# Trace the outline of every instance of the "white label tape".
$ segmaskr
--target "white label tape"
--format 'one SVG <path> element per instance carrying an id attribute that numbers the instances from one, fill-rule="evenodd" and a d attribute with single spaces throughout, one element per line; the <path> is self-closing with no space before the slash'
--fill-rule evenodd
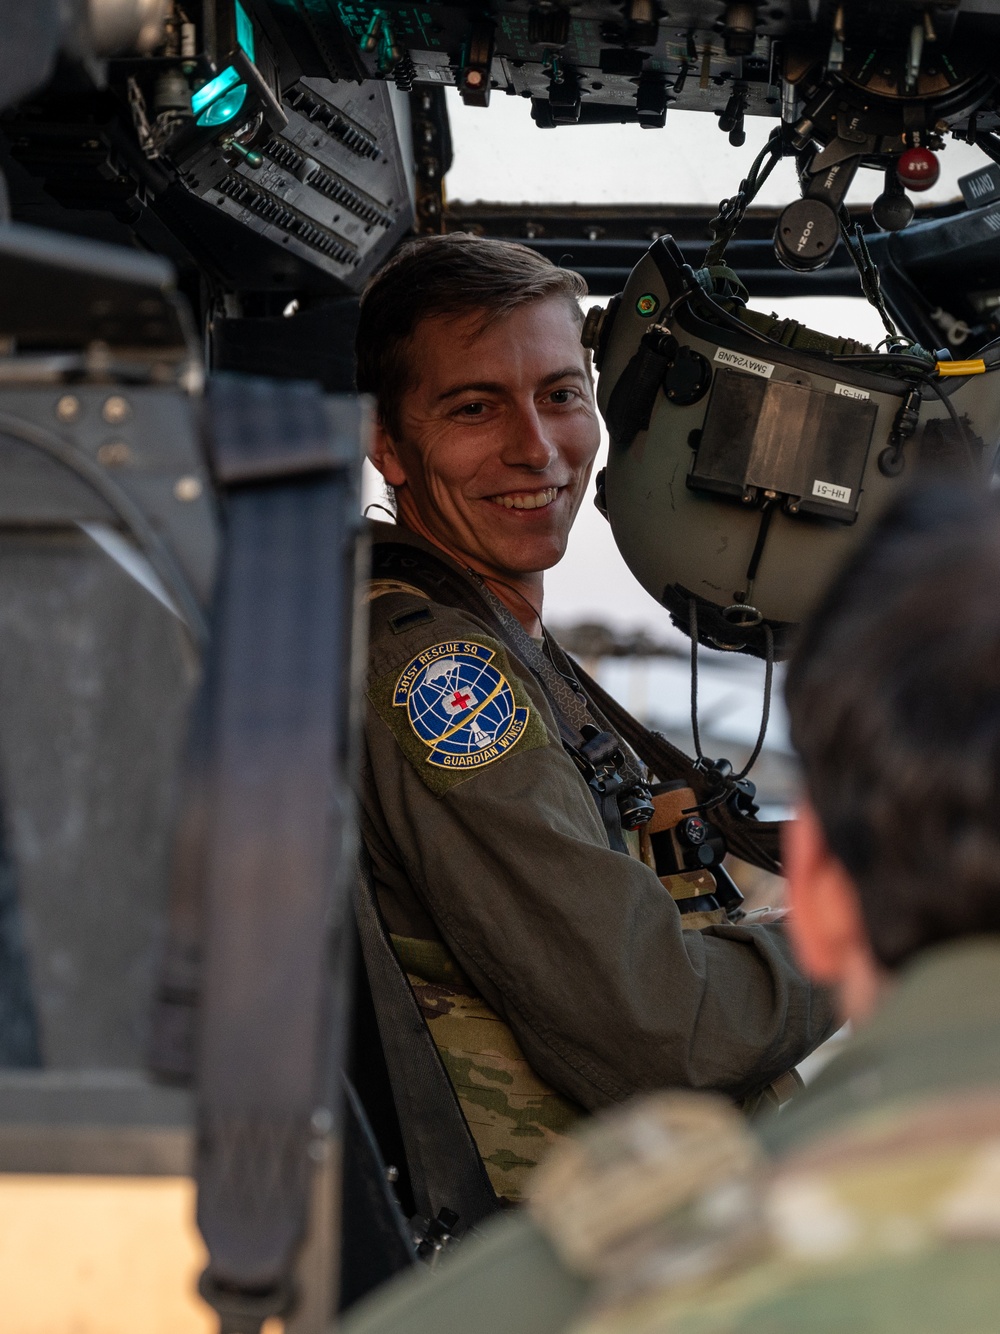
<path id="1" fill-rule="evenodd" d="M 812 488 L 812 495 L 818 498 L 844 504 L 849 503 L 851 499 L 852 489 L 841 485 L 819 480 L 814 480 Z"/>
<path id="2" fill-rule="evenodd" d="M 774 365 L 732 351 L 720 346 L 715 352 L 714 361 L 766 378 L 770 378 L 774 370 Z"/>

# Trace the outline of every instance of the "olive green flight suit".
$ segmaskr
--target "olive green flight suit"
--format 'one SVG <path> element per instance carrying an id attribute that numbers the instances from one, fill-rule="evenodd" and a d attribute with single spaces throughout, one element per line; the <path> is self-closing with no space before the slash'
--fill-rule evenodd
<path id="1" fill-rule="evenodd" d="M 1000 937 L 983 936 L 926 950 L 909 964 L 873 1022 L 848 1042 L 804 1092 L 754 1135 L 714 1098 L 698 1097 L 705 1137 L 691 1133 L 693 1109 L 681 1094 L 654 1095 L 592 1122 L 553 1152 L 532 1180 L 529 1211 L 491 1222 L 480 1237 L 463 1243 L 433 1274 L 417 1272 L 388 1285 L 347 1315 L 342 1334 L 661 1334 L 992 1334 L 1000 1325 Z"/>
<path id="2" fill-rule="evenodd" d="M 545 695 L 530 671 L 495 639 L 495 629 L 466 612 L 432 601 L 398 580 L 372 587 L 361 797 L 361 828 L 372 862 L 379 905 L 457 1090 L 496 1190 L 518 1199 L 526 1171 L 579 1114 L 664 1085 L 719 1090 L 737 1099 L 759 1090 L 796 1064 L 828 1034 L 833 1020 L 828 999 L 802 979 L 780 926 L 723 925 L 683 932 L 677 906 L 648 865 L 612 850 L 590 791 L 566 750 Z M 375 537 L 438 552 L 401 528 L 374 523 Z"/>

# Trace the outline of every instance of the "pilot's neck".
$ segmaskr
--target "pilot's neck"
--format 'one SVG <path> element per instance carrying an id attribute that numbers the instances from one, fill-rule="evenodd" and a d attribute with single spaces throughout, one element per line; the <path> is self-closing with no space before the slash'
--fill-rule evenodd
<path id="1" fill-rule="evenodd" d="M 437 537 L 421 519 L 419 515 L 408 508 L 398 513 L 397 522 L 445 553 L 450 559 L 463 568 L 479 576 L 487 587 L 521 624 L 530 637 L 540 638 L 543 632 L 541 617 L 544 591 L 544 572 L 538 571 L 525 573 L 495 570 L 467 553 L 451 547 Z"/>
<path id="2" fill-rule="evenodd" d="M 529 636 L 540 639 L 543 632 L 541 617 L 543 598 L 543 572 L 539 571 L 527 575 L 521 574 L 502 579 L 483 571 L 478 571 L 489 589 L 518 620 Z"/>

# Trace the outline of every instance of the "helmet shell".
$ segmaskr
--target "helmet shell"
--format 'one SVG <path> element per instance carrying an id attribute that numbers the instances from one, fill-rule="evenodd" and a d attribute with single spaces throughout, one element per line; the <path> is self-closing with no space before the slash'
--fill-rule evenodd
<path id="1" fill-rule="evenodd" d="M 888 476 L 877 466 L 910 385 L 893 377 L 834 363 L 824 355 L 781 347 L 699 319 L 685 302 L 670 308 L 692 277 L 669 238 L 660 238 L 633 270 L 608 328 L 602 329 L 598 403 L 605 416 L 612 391 L 652 323 L 648 312 L 655 298 L 657 315 L 681 345 L 703 356 L 716 378 L 722 366 L 756 358 L 770 381 L 794 383 L 816 391 L 865 399 L 875 407 L 874 423 L 853 524 L 792 513 L 778 503 L 773 508 L 751 587 L 746 575 L 761 532 L 762 508 L 687 484 L 696 460 L 695 441 L 705 425 L 711 392 L 692 402 L 671 400 L 662 389 L 656 394 L 648 427 L 628 443 L 611 440 L 604 490 L 606 510 L 616 543 L 631 571 L 648 592 L 669 609 L 680 628 L 688 630 L 687 608 L 693 596 L 698 606 L 699 640 L 762 655 L 765 647 L 763 622 L 770 624 L 779 657 L 787 652 L 792 634 L 837 569 L 874 523 L 884 506 L 914 477 L 921 454 L 921 437 L 930 421 L 951 422 L 945 407 L 930 388 L 921 404 L 918 431 L 904 447 L 904 466 L 897 476 Z M 991 446 L 1000 435 L 1000 384 L 990 374 L 943 382 L 945 392 L 964 393 L 960 411 L 975 407 L 971 429 Z M 755 617 L 726 610 L 748 601 L 760 616 L 757 625 L 741 624 Z"/>

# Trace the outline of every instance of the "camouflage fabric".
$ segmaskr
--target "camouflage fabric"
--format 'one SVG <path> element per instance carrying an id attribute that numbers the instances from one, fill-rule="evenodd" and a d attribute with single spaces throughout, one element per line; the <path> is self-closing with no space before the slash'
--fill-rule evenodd
<path id="1" fill-rule="evenodd" d="M 677 1091 L 651 1096 L 587 1120 L 552 1150 L 529 1185 L 529 1206 L 489 1225 L 427 1280 L 409 1275 L 347 1317 L 342 1334 L 659 1334 L 991 1334 L 1000 1328 L 1000 937 L 983 937 L 925 951 L 905 969 L 872 1021 L 848 1041 L 799 1098 L 753 1133 L 724 1099 Z"/>
<path id="2" fill-rule="evenodd" d="M 443 943 L 392 935 L 392 941 L 445 1066 L 496 1193 L 514 1203 L 525 1199 L 525 1181 L 553 1143 L 566 1136 L 585 1110 L 551 1088 L 531 1068 L 509 1026 L 475 991 Z M 661 879 L 667 889 L 678 899 L 712 892 L 715 883 L 707 872 L 691 872 Z M 726 919 L 723 911 L 684 914 L 681 919 L 684 929 L 697 929 Z"/>
<path id="3" fill-rule="evenodd" d="M 716 889 L 716 879 L 706 870 L 684 872 L 659 878 L 674 900 L 679 902 L 691 898 L 714 893 Z M 719 908 L 711 910 L 681 913 L 681 925 L 683 930 L 696 930 L 710 926 L 727 925 L 728 918 L 724 909 Z"/>
<path id="4" fill-rule="evenodd" d="M 677 1108 L 674 1098 L 642 1105 L 589 1131 L 590 1189 L 598 1188 L 617 1229 L 605 1225 L 600 1247 L 579 1238 L 581 1180 L 589 1170 L 575 1161 L 576 1210 L 545 1209 L 546 1174 L 559 1175 L 558 1154 L 540 1172 L 535 1210 L 566 1263 L 595 1281 L 588 1312 L 570 1328 L 574 1334 L 796 1334 L 806 1330 L 951 1331 L 996 1331 L 1000 1319 L 1000 1089 L 966 1090 L 890 1109 L 880 1108 L 822 1141 L 789 1155 L 777 1168 L 762 1167 L 750 1146 L 738 1153 L 739 1128 L 728 1126 L 715 1156 L 699 1154 L 690 1127 L 690 1107 Z M 672 1153 L 660 1156 L 659 1210 L 651 1206 L 649 1181 L 657 1176 L 649 1143 L 670 1140 Z M 618 1194 L 609 1186 L 608 1162 L 617 1160 Z M 643 1152 L 622 1155 L 622 1144 L 643 1145 Z"/>
<path id="5" fill-rule="evenodd" d="M 531 1211 L 567 1268 L 591 1283 L 584 1312 L 566 1327 L 574 1334 L 789 1334 L 859 1330 L 880 1334 L 980 1333 L 1000 1328 L 1000 941 L 987 937 L 928 950 L 910 965 L 874 1020 L 852 1040 L 787 1114 L 771 1122 L 765 1136 L 775 1157 L 769 1158 L 725 1105 L 692 1095 L 660 1094 L 590 1122 L 544 1164 L 531 1185 Z"/>
<path id="6" fill-rule="evenodd" d="M 508 1025 L 474 990 L 445 946 L 437 942 L 392 936 L 392 941 L 438 1049 L 497 1195 L 516 1203 L 524 1198 L 525 1181 L 551 1145 L 565 1136 L 583 1113 L 583 1109 L 553 1090 L 533 1072 Z"/>

